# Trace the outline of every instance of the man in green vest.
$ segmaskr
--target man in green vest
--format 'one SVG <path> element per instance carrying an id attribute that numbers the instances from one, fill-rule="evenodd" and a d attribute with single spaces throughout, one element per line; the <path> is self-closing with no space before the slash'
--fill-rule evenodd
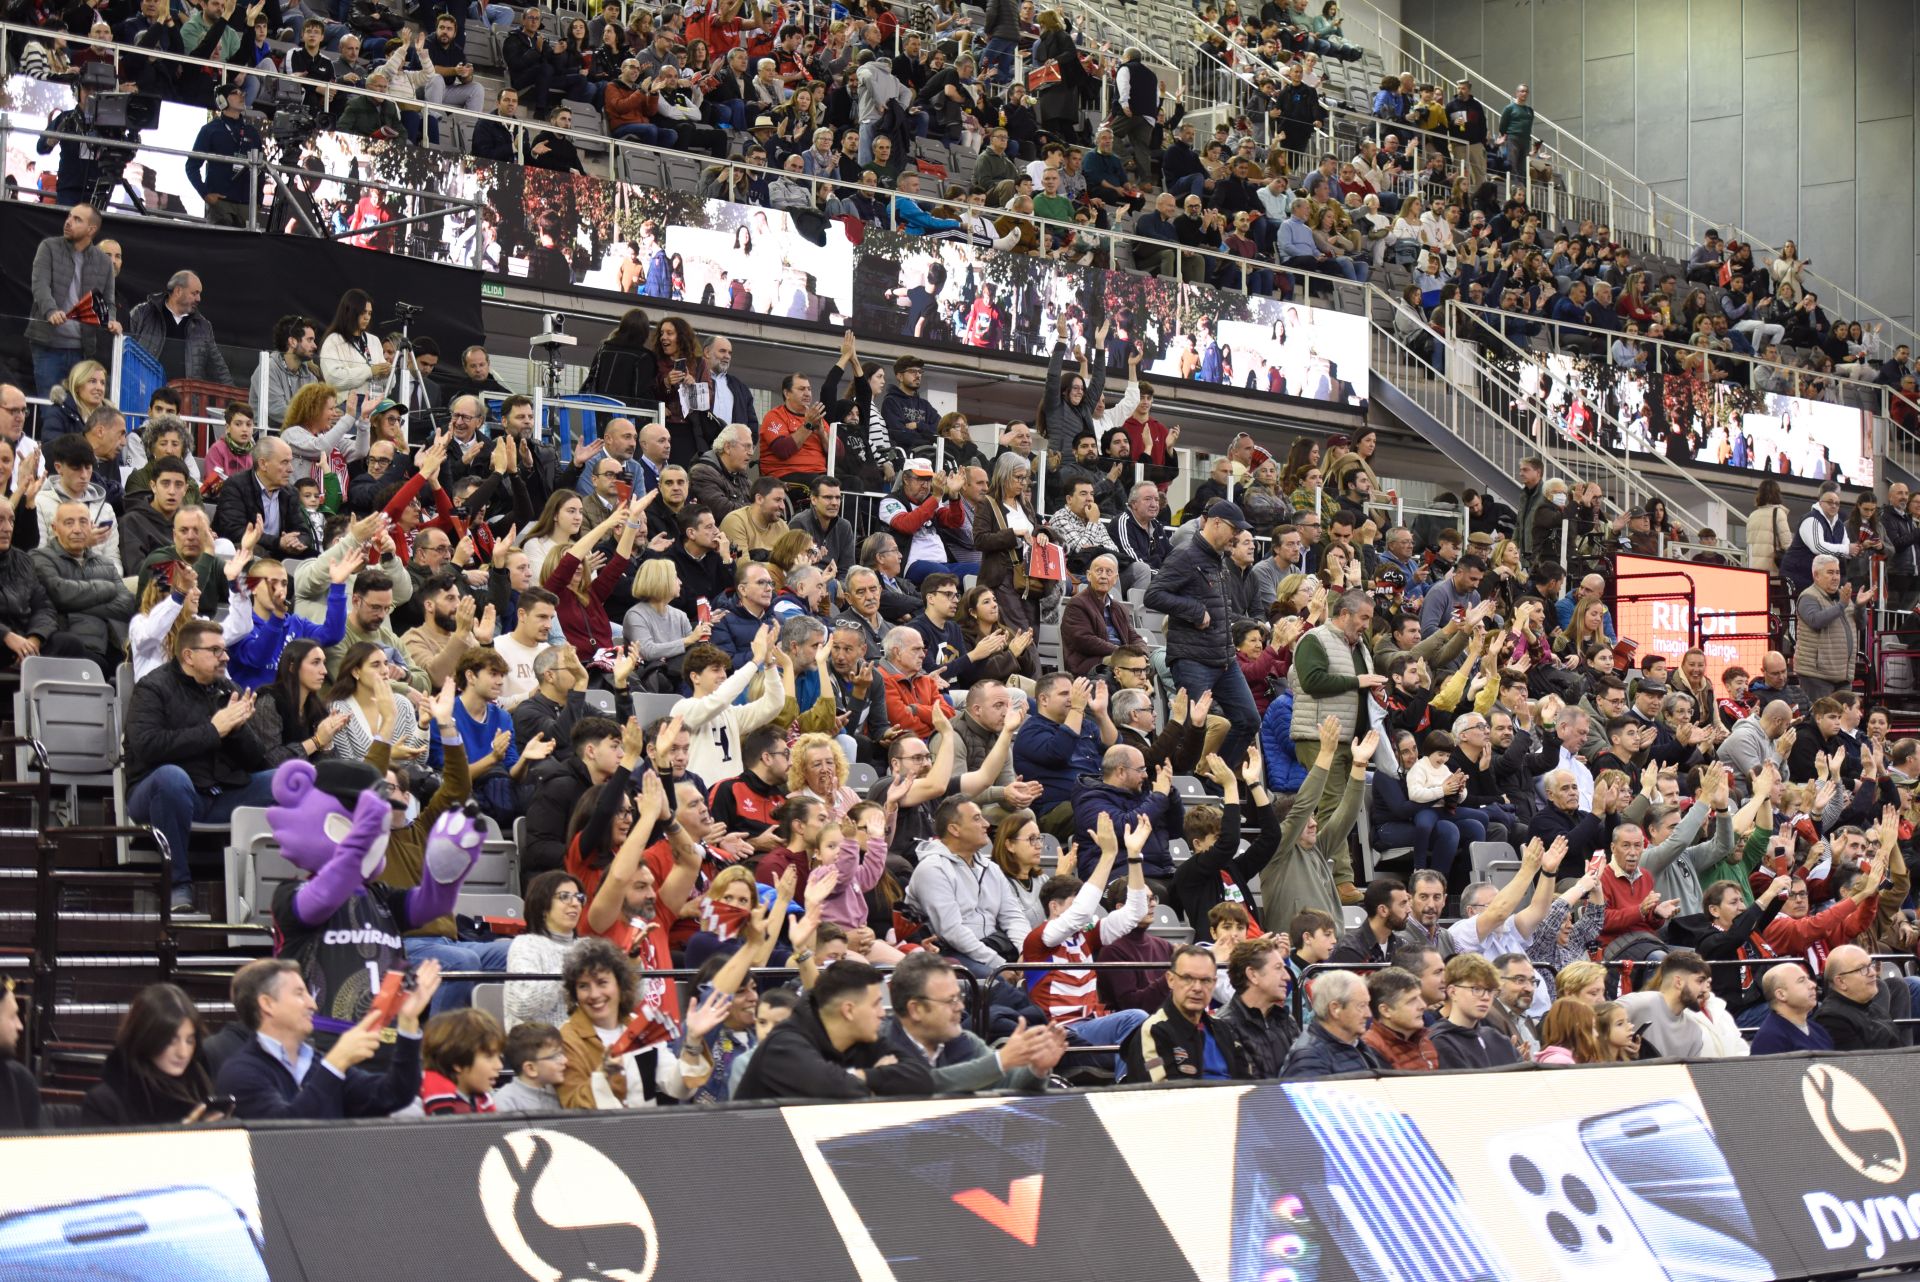
<path id="1" fill-rule="evenodd" d="M 1327 770 L 1327 781 L 1317 805 L 1318 826 L 1324 833 L 1333 826 L 1330 821 L 1348 787 L 1365 787 L 1349 778 L 1353 741 L 1371 726 L 1370 693 L 1385 684 L 1385 678 L 1376 672 L 1365 639 L 1374 609 L 1372 597 L 1364 591 L 1349 591 L 1334 601 L 1328 621 L 1305 634 L 1296 645 L 1289 681 L 1295 700 L 1289 734 L 1299 746 L 1318 739 L 1323 718 L 1333 717 L 1340 727 L 1339 747 Z M 1332 852 L 1336 887 L 1342 904 L 1359 904 L 1363 895 L 1355 884 L 1351 859 L 1343 845 Z M 1296 752 L 1300 760 L 1315 759 L 1316 749 L 1304 745 Z"/>

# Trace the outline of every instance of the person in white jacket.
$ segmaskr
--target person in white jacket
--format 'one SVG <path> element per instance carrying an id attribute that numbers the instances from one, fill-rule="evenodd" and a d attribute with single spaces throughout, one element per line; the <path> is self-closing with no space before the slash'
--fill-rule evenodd
<path id="1" fill-rule="evenodd" d="M 683 674 L 694 694 L 677 702 L 668 714 L 681 719 L 691 739 L 687 770 L 708 785 L 740 774 L 744 768 L 741 746 L 747 735 L 775 720 L 786 701 L 785 687 L 779 670 L 790 661 L 774 643 L 775 633 L 770 623 L 754 635 L 751 661 L 730 672 L 731 661 L 719 647 L 703 643 L 689 648 L 683 660 Z M 758 672 L 768 673 L 759 698 L 743 706 L 735 703 Z"/>
<path id="2" fill-rule="evenodd" d="M 142 600 L 142 611 L 128 623 L 129 649 L 136 682 L 172 659 L 166 646 L 179 619 L 197 617 L 200 598 L 199 579 L 190 567 L 177 568 L 171 585 L 156 573 L 151 579 Z M 244 570 L 254 553 L 261 528 L 257 521 L 224 567 L 230 595 L 228 612 L 222 623 L 222 644 L 230 648 L 251 632 L 254 620 L 251 597 L 245 586 Z"/>
<path id="3" fill-rule="evenodd" d="M 1085 883 L 1065 873 L 1051 878 L 1039 889 L 1047 919 L 1028 933 L 1022 946 L 1022 961 L 1080 962 L 1097 960 L 1100 949 L 1127 935 L 1150 917 L 1154 906 L 1140 855 L 1151 833 L 1151 822 L 1142 817 L 1124 833 L 1129 855 L 1125 904 L 1100 918 L 1098 909 L 1121 844 L 1110 813 L 1103 812 L 1097 819 L 1094 834 L 1101 856 Z M 1029 993 L 1055 1026 L 1065 1026 L 1071 1041 L 1085 1045 L 1119 1045 L 1149 1016 L 1146 1010 L 1107 1011 L 1099 1001 L 1095 971 L 1060 969 L 1034 973 Z M 1116 1078 L 1122 1070 L 1116 1055 Z"/>

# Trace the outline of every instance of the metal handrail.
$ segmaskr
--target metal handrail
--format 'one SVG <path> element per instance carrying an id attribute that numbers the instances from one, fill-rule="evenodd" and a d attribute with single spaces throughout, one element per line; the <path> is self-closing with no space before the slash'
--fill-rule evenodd
<path id="1" fill-rule="evenodd" d="M 1449 339 L 1449 356 L 1462 347 L 1452 340 L 1462 338 L 1478 347 L 1490 346 L 1498 350 L 1504 349 L 1518 357 L 1534 357 L 1535 353 L 1518 345 L 1496 327 L 1478 325 L 1471 337 L 1459 334 L 1456 325 L 1457 316 L 1466 309 L 1449 305 L 1445 310 L 1445 322 Z M 1628 481 L 1628 494 L 1633 493 L 1636 485 L 1644 486 L 1650 497 L 1659 497 L 1668 502 L 1670 514 L 1684 517 L 1691 528 L 1699 528 L 1708 523 L 1700 516 L 1675 504 L 1663 494 L 1658 494 L 1640 473 L 1640 469 L 1614 460 L 1611 453 L 1564 437 L 1567 445 L 1597 460 L 1604 459 L 1610 468 L 1624 468 Z M 1726 504 L 1697 478 L 1664 455 L 1652 454 L 1645 457 L 1652 468 L 1662 469 L 1711 504 L 1719 505 L 1744 525 L 1747 515 Z M 1476 355 L 1477 371 L 1516 399 L 1520 399 L 1519 388 L 1493 366 Z M 1596 420 L 1620 432 L 1622 439 L 1626 439 L 1624 424 L 1598 404 L 1592 407 Z"/>
<path id="2" fill-rule="evenodd" d="M 1604 501 L 1618 514 L 1632 508 L 1636 475 L 1606 455 L 1577 449 L 1576 443 L 1564 440 L 1535 441 L 1463 384 L 1452 364 L 1455 346 L 1449 343 L 1446 358 L 1449 368 L 1445 375 L 1434 375 L 1429 364 L 1410 349 L 1388 325 L 1374 325 L 1376 368 L 1391 367 L 1405 373 L 1391 380 L 1396 388 L 1453 434 L 1489 459 L 1495 473 L 1516 477 L 1521 459 L 1537 456 L 1550 460 L 1582 482 L 1592 480 L 1602 484 Z M 1610 480 L 1616 483 L 1627 501 L 1622 504 L 1605 495 Z M 1482 424 L 1463 413 L 1464 406 L 1478 410 L 1488 431 L 1475 434 Z"/>

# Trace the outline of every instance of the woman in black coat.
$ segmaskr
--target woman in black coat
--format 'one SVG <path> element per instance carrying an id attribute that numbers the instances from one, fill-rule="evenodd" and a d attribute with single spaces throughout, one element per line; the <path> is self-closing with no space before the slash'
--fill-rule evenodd
<path id="1" fill-rule="evenodd" d="M 88 1092 L 81 1104 L 82 1119 L 90 1126 L 169 1125 L 206 1119 L 214 1089 L 201 1047 L 206 1032 L 197 1008 L 184 991 L 172 984 L 154 984 L 137 993 L 121 1023 L 99 1083 Z"/>
<path id="2" fill-rule="evenodd" d="M 642 309 L 633 308 L 624 313 L 614 329 L 595 354 L 582 390 L 612 397 L 634 407 L 650 406 L 656 402 L 657 367 L 655 354 L 646 343 L 652 330 L 649 319 Z"/>
<path id="3" fill-rule="evenodd" d="M 1057 66 L 1059 80 L 1041 86 L 1038 92 L 1038 106 L 1041 128 L 1069 141 L 1084 142 L 1079 116 L 1082 102 L 1093 87 L 1093 82 L 1080 61 L 1080 52 L 1058 11 L 1049 10 L 1040 13 L 1038 21 L 1042 33 L 1035 45 L 1030 65 L 1038 70 L 1051 62 Z"/>

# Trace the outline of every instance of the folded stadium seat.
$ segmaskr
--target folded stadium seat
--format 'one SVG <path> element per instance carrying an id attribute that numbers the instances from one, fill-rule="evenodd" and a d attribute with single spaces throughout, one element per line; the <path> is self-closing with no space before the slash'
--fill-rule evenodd
<path id="1" fill-rule="evenodd" d="M 453 910 L 456 915 L 476 917 L 493 917 L 517 920 L 522 918 L 524 910 L 523 901 L 519 895 L 508 893 L 470 893 L 464 885 Z"/>
<path id="2" fill-rule="evenodd" d="M 1366 920 L 1365 910 L 1359 905 L 1343 905 L 1341 909 L 1342 925 L 1343 931 L 1356 928 L 1364 924 Z"/>
<path id="3" fill-rule="evenodd" d="M 491 26 L 470 22 L 467 28 L 467 56 L 476 69 L 501 69 L 505 66 L 502 51 L 503 36 Z"/>
<path id="4" fill-rule="evenodd" d="M 252 876 L 263 844 L 274 845 L 274 839 L 266 818 L 265 807 L 239 807 L 234 811 L 226 850 L 225 923 L 243 924 L 253 920 L 256 907 L 263 912 L 270 909 L 270 903 L 256 903 Z"/>
<path id="5" fill-rule="evenodd" d="M 1041 623 L 1038 628 L 1035 639 L 1035 657 L 1042 670 L 1058 670 L 1063 664 L 1063 646 L 1061 625 L 1057 623 Z"/>
<path id="6" fill-rule="evenodd" d="M 591 714 L 617 720 L 617 709 L 614 694 L 610 691 L 590 688 L 583 692 L 584 704 Z"/>
<path id="7" fill-rule="evenodd" d="M 649 725 L 655 720 L 669 716 L 674 705 L 680 701 L 680 696 L 676 694 L 638 692 L 630 695 L 633 714 L 643 727 Z"/>
<path id="8" fill-rule="evenodd" d="M 1175 775 L 1172 781 L 1175 792 L 1188 804 L 1203 803 L 1213 799 L 1212 794 L 1208 793 L 1200 779 L 1190 775 Z"/>
<path id="9" fill-rule="evenodd" d="M 664 167 L 657 154 L 634 146 L 618 146 L 615 151 L 618 178 L 622 181 L 639 185 L 659 188 L 667 186 L 664 176 Z"/>
<path id="10" fill-rule="evenodd" d="M 1191 848 L 1185 838 L 1168 838 L 1168 849 L 1170 858 L 1175 865 L 1185 862 L 1192 854 Z"/>
<path id="11" fill-rule="evenodd" d="M 1485 879 L 1494 863 L 1504 861 L 1517 862 L 1518 855 L 1513 845 L 1505 842 L 1479 841 L 1469 844 L 1469 855 L 1472 874 L 1475 879 Z"/>
<path id="12" fill-rule="evenodd" d="M 1191 926 L 1168 904 L 1156 904 L 1149 930 L 1150 935 L 1178 945 L 1183 945 L 1192 942 L 1194 933 Z"/>
<path id="13" fill-rule="evenodd" d="M 1355 831 L 1357 836 L 1360 855 L 1357 880 L 1362 884 L 1372 879 L 1378 869 L 1388 863 L 1396 863 L 1411 856 L 1414 849 L 1410 844 L 1376 851 L 1372 835 L 1369 798 L 1362 800 L 1357 813 Z M 1365 784 L 1371 790 L 1372 775 L 1370 771 Z"/>
<path id="14" fill-rule="evenodd" d="M 506 1025 L 504 994 L 506 986 L 504 982 L 475 983 L 471 991 L 471 1003 L 474 1008 L 489 1013 L 504 1029 Z"/>
<path id="15" fill-rule="evenodd" d="M 662 160 L 663 176 L 661 185 L 673 191 L 693 192 L 698 188 L 702 164 L 700 159 L 679 153 L 667 153 Z"/>
<path id="16" fill-rule="evenodd" d="M 877 781 L 879 777 L 878 773 L 872 765 L 862 762 L 851 762 L 848 767 L 847 786 L 864 795 Z"/>

